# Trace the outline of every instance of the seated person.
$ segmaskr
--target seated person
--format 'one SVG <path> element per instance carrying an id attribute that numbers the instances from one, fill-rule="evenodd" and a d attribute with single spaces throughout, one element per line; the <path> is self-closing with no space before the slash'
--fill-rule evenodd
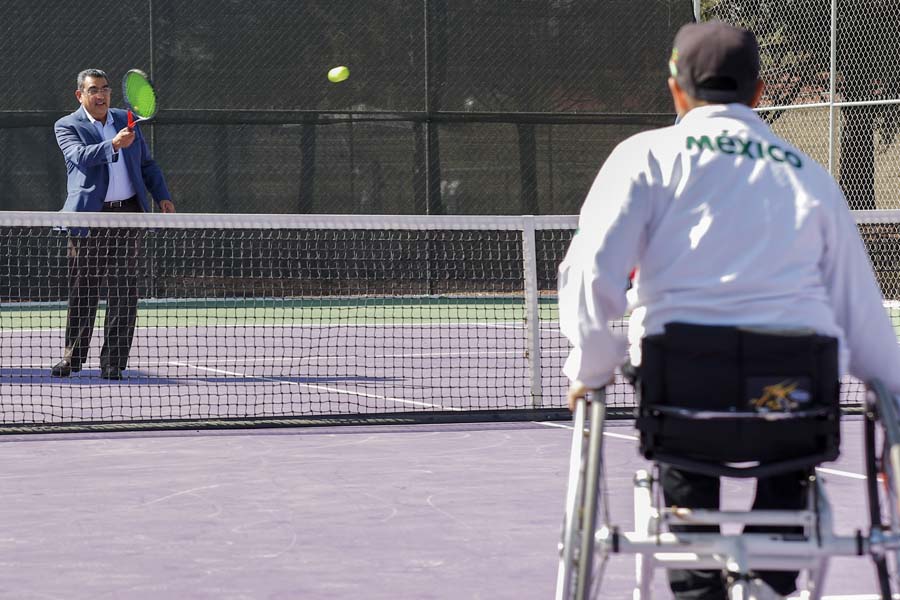
<path id="1" fill-rule="evenodd" d="M 640 365 L 641 339 L 662 333 L 668 323 L 808 330 L 837 340 L 838 374 L 850 373 L 863 380 L 881 379 L 892 393 L 900 392 L 900 353 L 868 256 L 840 188 L 824 168 L 775 133 L 752 110 L 762 95 L 757 41 L 751 32 L 718 22 L 685 25 L 675 37 L 668 84 L 680 121 L 673 126 L 638 134 L 621 143 L 602 166 L 580 212 L 579 227 L 559 271 L 560 327 L 573 346 L 563 368 L 570 381 L 569 403 L 610 382 L 626 351 L 626 341 L 613 333 L 607 324 L 630 308 L 629 338 L 632 364 Z M 667 504 L 716 508 L 719 497 L 719 479 L 661 464 L 661 483 Z M 805 507 L 806 470 L 758 482 L 755 507 L 794 509 Z M 677 599 L 725 599 L 725 585 L 718 571 L 671 571 L 668 579 Z M 774 592 L 787 595 L 795 589 L 796 572 L 764 572 L 759 575 Z M 628 276 L 637 268 L 630 290 Z"/>

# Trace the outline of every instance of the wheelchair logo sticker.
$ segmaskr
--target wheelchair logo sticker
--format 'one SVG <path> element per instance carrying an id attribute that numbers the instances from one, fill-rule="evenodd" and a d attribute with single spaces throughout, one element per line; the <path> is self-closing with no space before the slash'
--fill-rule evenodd
<path id="1" fill-rule="evenodd" d="M 762 386 L 760 397 L 751 397 L 749 404 L 753 408 L 761 412 L 785 412 L 797 409 L 802 404 L 808 403 L 811 397 L 810 392 L 802 388 L 797 380 L 786 379 L 779 382 Z"/>

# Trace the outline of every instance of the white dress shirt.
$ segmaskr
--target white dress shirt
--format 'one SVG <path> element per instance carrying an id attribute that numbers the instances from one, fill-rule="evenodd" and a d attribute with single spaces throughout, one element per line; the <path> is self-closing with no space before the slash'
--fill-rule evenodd
<path id="1" fill-rule="evenodd" d="M 739 104 L 702 106 L 689 111 L 678 125 L 638 134 L 619 144 L 602 167 L 581 209 L 579 228 L 560 267 L 559 309 L 561 329 L 574 346 L 564 366 L 564 374 L 593 388 L 607 384 L 625 357 L 626 342 L 607 325 L 630 309 L 629 336 L 632 363 L 640 364 L 640 338 L 663 331 L 665 323 L 677 321 L 701 324 L 807 328 L 839 339 L 841 374 L 850 373 L 863 380 L 879 378 L 895 393 L 900 393 L 900 351 L 863 243 L 841 190 L 824 168 L 774 133 L 749 107 Z M 630 271 L 639 268 L 631 289 L 626 293 Z"/>
<path id="2" fill-rule="evenodd" d="M 117 160 L 108 163 L 109 175 L 109 185 L 104 202 L 110 202 L 124 200 L 130 198 L 136 194 L 128 174 L 126 165 L 124 160 Z M 112 115 L 108 113 L 105 125 L 95 119 L 85 110 L 88 118 L 104 141 L 112 140 L 118 133 L 114 125 Z"/>

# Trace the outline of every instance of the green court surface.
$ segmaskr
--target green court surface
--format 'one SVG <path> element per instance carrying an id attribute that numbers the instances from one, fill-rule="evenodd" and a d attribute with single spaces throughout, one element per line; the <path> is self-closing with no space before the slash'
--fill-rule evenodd
<path id="1" fill-rule="evenodd" d="M 441 323 L 476 324 L 520 324 L 525 322 L 525 303 L 521 298 L 473 297 L 372 298 L 295 299 L 161 300 L 141 300 L 137 327 L 269 326 L 408 325 L 431 325 Z M 64 303 L 39 303 L 17 304 L 10 303 L 0 306 L 0 330 L 60 329 L 65 327 L 66 307 Z M 557 317 L 556 298 L 542 298 L 539 303 L 540 321 L 555 321 Z M 102 322 L 104 312 L 102 302 L 97 317 L 97 322 Z"/>
<path id="2" fill-rule="evenodd" d="M 267 326 L 410 325 L 432 325 L 442 323 L 473 324 L 520 324 L 525 322 L 525 303 L 521 298 L 509 297 L 442 297 L 398 298 L 373 297 L 369 298 L 296 299 L 141 300 L 137 327 Z M 25 330 L 60 329 L 65 327 L 66 307 L 64 303 L 5 303 L 0 306 L 0 330 Z M 539 317 L 542 322 L 555 322 L 559 319 L 556 298 L 547 296 L 539 300 Z M 884 306 L 900 339 L 900 302 L 888 301 Z M 104 312 L 102 302 L 97 317 L 97 322 L 102 322 Z"/>

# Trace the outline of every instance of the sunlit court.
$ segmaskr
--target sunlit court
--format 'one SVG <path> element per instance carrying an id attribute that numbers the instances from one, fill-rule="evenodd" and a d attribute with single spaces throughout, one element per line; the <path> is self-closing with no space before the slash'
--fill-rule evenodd
<path id="1" fill-rule="evenodd" d="M 0 93 L 0 390 L 0 598 L 257 599 L 295 598 L 805 600 L 900 599 L 900 408 L 893 400 L 890 328 L 900 345 L 900 61 L 896 6 L 882 2 L 703 0 L 503 0 L 180 2 L 172 0 L 80 4 L 40 0 L 7 11 L 0 51 L 8 84 Z M 722 480 L 720 510 L 673 502 L 669 468 Z M 719 23 L 739 36 L 755 70 L 746 84 L 719 37 L 683 41 L 684 26 Z M 768 480 L 803 472 L 804 507 L 777 505 L 798 495 Z M 698 324 L 670 318 L 661 334 L 652 319 L 696 301 Z M 800 572 L 793 593 L 772 591 L 772 572 Z M 867 347 L 878 376 L 862 377 L 851 353 Z M 657 335 L 666 337 L 642 370 L 629 363 Z M 602 383 L 582 384 L 596 374 L 586 356 L 613 358 Z M 722 591 L 696 595 L 705 570 Z M 753 507 L 763 493 L 778 507 Z M 847 323 L 872 336 L 860 343 Z"/>

